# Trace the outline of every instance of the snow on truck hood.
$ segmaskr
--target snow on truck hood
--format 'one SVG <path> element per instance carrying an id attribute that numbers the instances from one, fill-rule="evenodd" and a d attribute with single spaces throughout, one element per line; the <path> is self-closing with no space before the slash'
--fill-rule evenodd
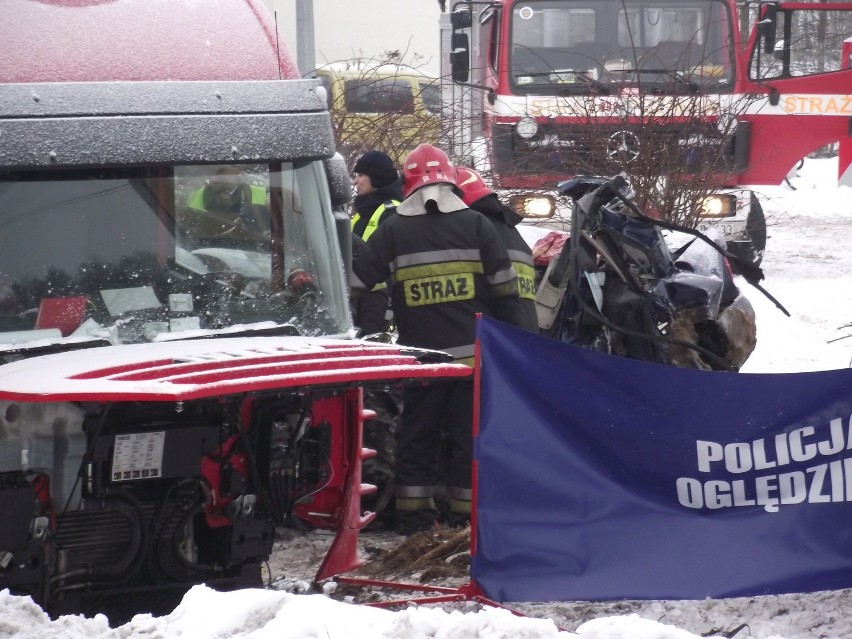
<path id="1" fill-rule="evenodd" d="M 468 377 L 472 371 L 468 366 L 440 360 L 449 356 L 434 351 L 352 340 L 290 336 L 210 339 L 100 347 L 29 358 L 0 366 L 0 400 L 36 401 L 179 401 L 264 390 L 282 389 L 302 386 L 391 381 L 418 378 Z"/>

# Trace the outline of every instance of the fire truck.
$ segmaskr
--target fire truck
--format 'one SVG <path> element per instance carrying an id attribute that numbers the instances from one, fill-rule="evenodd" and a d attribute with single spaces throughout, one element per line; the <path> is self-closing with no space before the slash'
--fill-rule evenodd
<path id="1" fill-rule="evenodd" d="M 488 170 L 496 187 L 521 192 L 515 201 L 532 212 L 537 192 L 552 190 L 558 182 L 577 174 L 608 175 L 623 173 L 632 178 L 642 171 L 688 186 L 687 178 L 699 176 L 701 187 L 712 191 L 699 203 L 697 226 L 702 230 L 713 224 L 723 231 L 732 254 L 758 264 L 766 242 L 765 216 L 749 185 L 780 184 L 802 157 L 832 142 L 840 142 L 840 177 L 852 181 L 852 145 L 849 141 L 852 110 L 850 55 L 852 48 L 852 3 L 759 2 L 750 6 L 730 0 L 462 0 L 440 18 L 445 121 L 454 159 Z"/>
<path id="2" fill-rule="evenodd" d="M 362 446 L 364 391 L 471 374 L 442 353 L 355 340 L 348 303 L 350 179 L 343 159 L 335 153 L 330 118 L 318 80 L 303 80 L 277 33 L 272 17 L 258 0 L 6 0 L 0 4 L 0 356 L 0 588 L 30 596 L 52 615 L 105 613 L 114 625 L 139 612 L 168 613 L 194 583 L 224 589 L 265 585 L 261 569 L 272 551 L 277 526 L 290 522 L 335 530 L 334 541 L 317 574 L 317 580 L 357 567 L 357 534 L 371 519 L 360 498 L 375 488 L 362 483 L 361 462 L 372 454 Z"/>

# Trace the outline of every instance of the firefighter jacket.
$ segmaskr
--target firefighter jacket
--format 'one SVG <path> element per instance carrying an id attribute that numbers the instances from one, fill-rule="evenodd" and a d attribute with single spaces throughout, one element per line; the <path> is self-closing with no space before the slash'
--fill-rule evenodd
<path id="1" fill-rule="evenodd" d="M 521 327 L 535 333 L 540 332 L 535 301 L 536 297 L 535 272 L 532 250 L 516 228 L 522 217 L 501 202 L 495 194 L 490 194 L 472 203 L 471 208 L 483 214 L 491 221 L 507 250 L 517 275 L 517 279 L 521 310 Z"/>
<path id="2" fill-rule="evenodd" d="M 516 276 L 507 252 L 493 226 L 483 215 L 469 209 L 454 195 L 450 185 L 429 185 L 418 190 L 398 208 L 398 213 L 381 224 L 371 236 L 353 263 L 355 274 L 367 287 L 388 279 L 392 282 L 392 299 L 400 344 L 445 351 L 461 362 L 472 364 L 475 338 L 475 314 L 480 313 L 519 326 L 520 318 Z M 421 199 L 427 190 L 437 197 L 411 206 L 410 201 Z M 442 212 L 437 207 L 437 201 L 449 212 Z M 441 195 L 442 186 L 448 189 Z"/>
<path id="3" fill-rule="evenodd" d="M 358 337 L 364 337 L 390 331 L 390 319 L 389 296 L 386 284 L 382 282 L 370 289 L 365 289 L 360 281 L 356 278 L 354 282 L 350 282 L 350 297 L 353 323 L 358 330 Z M 366 243 L 354 232 L 351 234 L 352 244 L 352 253 L 353 259 L 357 258 Z"/>
<path id="4" fill-rule="evenodd" d="M 395 207 L 399 205 L 402 199 L 401 183 L 397 181 L 389 186 L 382 187 L 366 194 L 356 196 L 353 201 L 352 231 L 366 241 L 379 225 L 394 213 Z"/>

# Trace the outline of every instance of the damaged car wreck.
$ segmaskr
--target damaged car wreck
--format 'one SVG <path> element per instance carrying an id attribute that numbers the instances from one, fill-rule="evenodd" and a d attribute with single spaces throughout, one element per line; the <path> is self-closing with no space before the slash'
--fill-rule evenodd
<path id="1" fill-rule="evenodd" d="M 538 289 L 536 302 L 542 334 L 601 352 L 642 360 L 704 370 L 738 371 L 756 346 L 756 322 L 752 305 L 735 284 L 729 261 L 738 259 L 727 251 L 722 237 L 714 237 L 648 217 L 634 204 L 630 187 L 624 178 L 577 177 L 559 184 L 558 191 L 573 201 L 570 235 L 559 254 L 549 264 Z M 746 281 L 771 298 L 759 284 L 763 276 L 758 266 L 737 261 Z M 682 241 L 672 249 L 662 230 L 674 231 Z"/>

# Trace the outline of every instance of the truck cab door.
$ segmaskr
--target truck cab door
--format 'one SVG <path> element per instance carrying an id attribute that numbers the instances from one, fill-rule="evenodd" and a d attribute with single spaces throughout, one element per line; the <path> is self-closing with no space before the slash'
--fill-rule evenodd
<path id="1" fill-rule="evenodd" d="M 740 177 L 740 184 L 779 184 L 787 173 L 801 158 L 830 143 L 840 142 L 841 148 L 848 145 L 852 120 L 852 72 L 849 62 L 850 39 L 852 35 L 852 3 L 782 3 L 763 4 L 750 41 L 745 95 L 764 96 L 760 99 L 748 98 L 742 109 L 743 119 L 751 122 L 751 154 L 747 169 Z M 850 157 L 840 169 L 841 175 L 848 166 Z"/>

